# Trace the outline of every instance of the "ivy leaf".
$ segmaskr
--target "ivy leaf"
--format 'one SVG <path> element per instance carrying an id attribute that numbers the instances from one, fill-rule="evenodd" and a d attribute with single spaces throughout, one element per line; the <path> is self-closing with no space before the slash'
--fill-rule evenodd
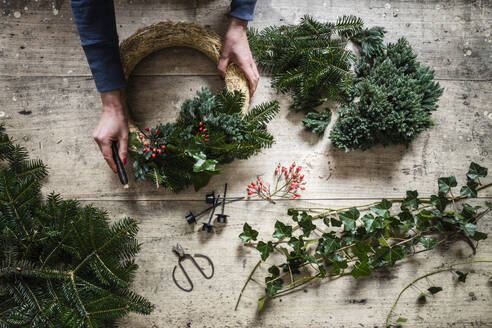
<path id="1" fill-rule="evenodd" d="M 451 176 L 447 177 L 442 177 L 438 179 L 438 182 L 439 192 L 446 194 L 450 192 L 452 188 L 457 186 L 457 182 L 455 177 L 454 176 Z"/>
<path id="2" fill-rule="evenodd" d="M 272 236 L 274 237 L 272 238 L 283 239 L 281 238 L 291 237 L 292 233 L 292 226 L 288 226 L 281 222 L 277 220 L 275 224 L 275 230 Z"/>
<path id="3" fill-rule="evenodd" d="M 298 218 L 299 212 L 297 210 L 289 209 L 287 213 L 290 217 L 291 216 L 293 221 L 298 222 Z"/>
<path id="4" fill-rule="evenodd" d="M 470 237 L 472 239 L 476 241 L 487 239 L 488 235 L 485 233 L 481 233 L 483 232 L 476 231 L 474 235 Z"/>
<path id="5" fill-rule="evenodd" d="M 319 240 L 318 245 L 316 251 L 316 253 L 321 255 L 325 257 L 327 257 L 333 253 L 333 252 L 341 247 L 341 243 L 340 239 L 333 234 L 329 234 L 325 233 Z"/>
<path id="6" fill-rule="evenodd" d="M 472 198 L 476 198 L 477 196 L 477 192 L 476 188 L 480 185 L 475 181 L 472 180 L 468 181 L 466 185 L 462 187 L 460 191 L 460 195 L 461 195 Z"/>
<path id="7" fill-rule="evenodd" d="M 443 290 L 442 287 L 434 286 L 431 287 L 427 289 L 432 295 L 433 295 Z"/>
<path id="8" fill-rule="evenodd" d="M 360 212 L 354 206 L 347 211 L 339 213 L 339 217 L 343 223 L 344 225 L 344 231 L 354 231 L 356 227 L 356 221 L 359 217 L 360 216 Z"/>
<path id="9" fill-rule="evenodd" d="M 467 176 L 469 179 L 474 180 L 481 177 L 486 177 L 488 173 L 488 169 L 477 164 L 473 162 L 471 162 Z"/>
<path id="10" fill-rule="evenodd" d="M 332 260 L 333 260 L 331 273 L 334 275 L 338 275 L 341 273 L 342 269 L 346 269 L 348 266 L 346 259 L 341 255 L 339 254 L 335 254 L 332 256 Z"/>
<path id="11" fill-rule="evenodd" d="M 430 200 L 431 204 L 435 206 L 439 211 L 444 212 L 446 208 L 450 201 L 444 195 L 440 193 L 439 196 L 433 195 L 431 195 Z"/>
<path id="12" fill-rule="evenodd" d="M 420 201 L 418 198 L 418 191 L 416 190 L 412 190 L 414 191 L 408 190 L 410 191 L 406 191 L 406 197 L 403 201 L 401 207 L 403 209 L 406 207 L 417 209 L 420 203 Z"/>
<path id="13" fill-rule="evenodd" d="M 356 256 L 357 256 L 360 261 L 362 262 L 366 262 L 368 261 L 368 257 L 367 253 L 372 250 L 371 249 L 371 248 L 367 243 L 363 242 L 360 242 L 357 246 L 352 249 L 352 253 Z"/>
<path id="14" fill-rule="evenodd" d="M 486 200 L 485 205 L 490 209 L 492 209 L 492 203 L 487 201 Z"/>
<path id="15" fill-rule="evenodd" d="M 383 221 L 382 217 L 377 216 L 379 217 L 374 218 L 373 214 L 367 213 L 360 219 L 363 221 L 366 232 L 371 233 L 379 229 L 383 229 Z"/>
<path id="16" fill-rule="evenodd" d="M 257 312 L 261 312 L 262 308 L 263 309 L 265 302 L 267 299 L 266 295 L 265 297 L 263 297 L 259 299 L 258 300 L 257 308 Z"/>
<path id="17" fill-rule="evenodd" d="M 460 227 L 468 236 L 473 237 L 476 231 L 476 225 L 472 223 L 466 223 Z"/>
<path id="18" fill-rule="evenodd" d="M 318 269 L 320 274 L 320 277 L 323 278 L 321 279 L 326 278 L 327 275 L 326 276 L 326 272 L 327 274 L 325 266 L 323 265 L 318 265 Z"/>
<path id="19" fill-rule="evenodd" d="M 354 278 L 357 279 L 361 276 L 369 276 L 371 272 L 368 262 L 359 262 L 357 261 L 354 265 L 352 270 L 351 273 Z"/>
<path id="20" fill-rule="evenodd" d="M 398 245 L 390 248 L 384 257 L 385 261 L 387 262 L 389 266 L 393 266 L 394 265 L 396 261 L 401 260 L 404 256 L 406 252 L 406 249 L 400 245 Z"/>
<path id="21" fill-rule="evenodd" d="M 372 207 L 371 208 L 372 211 L 378 215 L 384 218 L 388 218 L 390 215 L 389 209 L 390 210 L 392 206 L 392 202 L 386 199 L 383 199 L 380 203 Z"/>
<path id="22" fill-rule="evenodd" d="M 243 243 L 246 243 L 251 240 L 256 240 L 258 235 L 258 231 L 254 230 L 248 223 L 244 223 L 243 227 L 243 231 L 239 236 Z"/>
<path id="23" fill-rule="evenodd" d="M 467 276 L 469 272 L 464 273 L 464 272 L 459 271 L 455 271 L 455 272 L 458 276 L 458 282 L 463 282 L 463 284 L 466 280 Z"/>
<path id="24" fill-rule="evenodd" d="M 268 241 L 268 243 L 262 242 L 264 241 L 259 241 L 257 246 L 256 249 L 260 252 L 261 256 L 261 258 L 264 262 L 266 260 L 271 252 L 273 252 L 273 245 L 271 241 Z"/>
<path id="25" fill-rule="evenodd" d="M 385 247 L 388 247 L 389 249 L 389 244 L 387 242 L 384 237 L 380 237 L 378 240 L 380 244 L 381 245 Z"/>
<path id="26" fill-rule="evenodd" d="M 435 247 L 437 245 L 438 241 L 436 238 L 431 237 L 427 238 L 425 237 L 421 237 L 419 240 L 426 249 L 431 249 Z"/>
<path id="27" fill-rule="evenodd" d="M 407 322 L 408 320 L 408 319 L 403 317 L 399 317 L 396 321 L 396 322 L 401 323 Z"/>
<path id="28" fill-rule="evenodd" d="M 299 225 L 302 231 L 303 231 L 303 235 L 306 237 L 308 237 L 311 233 L 313 231 L 316 229 L 316 224 L 315 226 L 312 222 L 312 216 L 308 215 L 305 211 L 304 213 L 303 211 L 301 220 L 299 221 Z"/>

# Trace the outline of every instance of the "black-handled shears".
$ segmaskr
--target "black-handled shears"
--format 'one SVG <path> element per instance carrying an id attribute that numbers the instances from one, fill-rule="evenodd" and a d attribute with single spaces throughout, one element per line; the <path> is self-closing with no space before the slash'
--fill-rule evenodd
<path id="1" fill-rule="evenodd" d="M 184 268 L 181 263 L 183 261 L 186 259 L 190 259 L 198 270 L 203 275 L 205 279 L 211 279 L 214 274 L 214 267 L 213 263 L 209 257 L 201 254 L 196 254 L 193 256 L 184 252 L 184 250 L 179 243 L 174 247 L 173 246 L 173 251 L 179 256 L 178 263 L 174 268 L 172 273 L 172 277 L 174 282 L 177 286 L 179 288 L 184 291 L 189 292 L 193 291 L 193 284 L 189 276 Z M 178 265 L 181 269 L 187 280 L 190 286 L 189 288 L 185 288 L 178 283 L 176 279 L 175 274 Z M 208 277 L 196 261 L 194 257 L 200 257 L 206 259 L 210 265 L 211 269 L 211 273 Z"/>

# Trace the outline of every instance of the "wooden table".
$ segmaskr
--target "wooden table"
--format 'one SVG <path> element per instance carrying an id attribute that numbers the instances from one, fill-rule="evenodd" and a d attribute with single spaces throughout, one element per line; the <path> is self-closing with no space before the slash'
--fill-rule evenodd
<path id="1" fill-rule="evenodd" d="M 368 0 L 320 1 L 259 0 L 252 27 L 298 22 L 303 13 L 325 20 L 334 20 L 340 14 L 356 14 L 363 18 L 367 26 L 382 25 L 388 30 L 387 39 L 393 41 L 404 35 L 408 38 L 422 62 L 435 68 L 437 78 L 445 90 L 438 110 L 433 115 L 436 126 L 422 134 L 408 149 L 403 146 L 377 147 L 365 152 L 346 153 L 332 149 L 327 135 L 321 139 L 303 130 L 300 115 L 287 110 L 289 99 L 278 95 L 269 87 L 269 77 L 263 76 L 253 101 L 257 103 L 274 98 L 280 100 L 282 111 L 269 126 L 277 141 L 272 148 L 246 161 L 239 161 L 223 166 L 224 173 L 213 178 L 205 190 L 196 193 L 191 189 L 176 195 L 144 182 L 133 183 L 129 190 L 122 189 L 116 176 L 109 171 L 91 135 L 100 115 L 100 101 L 82 51 L 67 1 L 23 1 L 5 0 L 0 3 L 0 120 L 11 134 L 35 156 L 48 163 L 51 173 L 44 188 L 45 193 L 54 190 L 67 198 L 73 198 L 105 208 L 116 218 L 131 216 L 139 219 L 142 250 L 136 261 L 141 265 L 133 288 L 156 304 L 155 312 L 147 317 L 132 315 L 121 321 L 123 327 L 383 327 L 385 316 L 400 289 L 413 278 L 442 264 L 471 259 L 471 249 L 462 241 L 452 247 L 419 254 L 369 278 L 356 280 L 348 277 L 311 286 L 298 293 L 273 301 L 260 316 L 255 314 L 255 298 L 261 295 L 261 287 L 251 284 L 237 312 L 233 308 L 241 286 L 258 257 L 257 252 L 241 246 L 238 236 L 246 220 L 266 236 L 272 232 L 275 219 L 287 219 L 285 212 L 288 206 L 341 206 L 403 196 L 407 189 L 418 189 L 424 197 L 436 191 L 438 176 L 456 175 L 462 182 L 470 161 L 475 161 L 492 169 L 492 3 L 488 1 L 392 1 Z M 142 61 L 131 79 L 130 102 L 138 118 L 150 124 L 175 119 L 182 102 L 204 85 L 217 89 L 223 86 L 214 66 L 208 59 L 192 49 L 167 49 Z M 426 289 L 432 282 L 445 288 L 423 306 L 417 303 L 418 292 L 412 289 L 405 294 L 397 311 L 409 320 L 407 327 L 492 327 L 492 304 L 491 265 L 474 265 L 466 284 L 458 284 L 450 272 L 432 277 L 418 286 Z M 301 201 L 271 205 L 264 202 L 240 202 L 228 205 L 229 223 L 215 235 L 205 235 L 185 223 L 186 211 L 204 208 L 203 196 L 206 190 L 220 190 L 227 181 L 231 195 L 245 195 L 245 185 L 257 175 L 270 176 L 276 163 L 290 164 L 294 160 L 303 167 L 309 183 Z M 142 26 L 165 20 L 182 20 L 204 25 L 220 33 L 225 31 L 229 2 L 225 0 L 191 1 L 171 0 L 116 1 L 117 22 L 121 41 Z M 189 251 L 208 254 L 216 263 L 216 276 L 211 280 L 202 280 L 194 273 L 195 289 L 190 295 L 175 288 L 170 273 L 177 260 L 170 248 L 178 241 Z M 480 243 L 475 259 L 492 259 L 492 238 Z M 491 215 L 480 223 L 481 231 L 492 232 Z M 492 191 L 485 191 L 480 196 L 492 198 Z"/>

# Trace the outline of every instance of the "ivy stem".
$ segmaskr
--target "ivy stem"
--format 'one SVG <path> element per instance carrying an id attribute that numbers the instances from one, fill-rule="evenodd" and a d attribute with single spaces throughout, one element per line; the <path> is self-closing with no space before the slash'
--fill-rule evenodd
<path id="1" fill-rule="evenodd" d="M 456 266 L 477 263 L 492 263 L 492 260 L 477 260 L 473 261 L 456 263 L 431 271 L 423 275 L 416 278 L 404 287 L 399 293 L 388 314 L 386 318 L 385 324 L 386 328 L 390 326 L 389 321 L 403 293 L 417 282 L 422 279 L 426 278 L 437 273 L 450 270 Z"/>
<path id="2" fill-rule="evenodd" d="M 247 285 L 251 279 L 254 273 L 262 262 L 263 261 L 259 260 L 251 271 L 241 290 L 236 303 L 234 310 L 235 311 L 237 310 L 238 306 L 244 291 Z"/>

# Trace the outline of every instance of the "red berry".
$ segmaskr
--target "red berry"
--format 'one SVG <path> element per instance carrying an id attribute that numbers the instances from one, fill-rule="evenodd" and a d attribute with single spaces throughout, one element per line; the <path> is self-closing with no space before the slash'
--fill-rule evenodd
<path id="1" fill-rule="evenodd" d="M 161 153 L 161 149 L 157 149 L 157 152 L 160 153 Z"/>
<path id="2" fill-rule="evenodd" d="M 207 132 L 207 131 L 206 127 L 204 130 L 203 128 L 203 132 Z"/>
<path id="3" fill-rule="evenodd" d="M 250 189 L 248 192 L 248 195 L 252 195 L 253 193 Z"/>
<path id="4" fill-rule="evenodd" d="M 291 200 L 294 200 L 296 197 L 297 196 L 293 196 L 292 195 Z"/>
<path id="5" fill-rule="evenodd" d="M 307 184 L 306 183 L 306 181 L 302 182 L 303 185 Z"/>
<path id="6" fill-rule="evenodd" d="M 207 140 L 209 139 L 204 139 L 205 142 L 209 141 Z"/>
<path id="7" fill-rule="evenodd" d="M 210 136 L 208 135 L 204 136 L 207 138 Z M 205 131 L 204 130 L 204 132 L 205 132 Z"/>
<path id="8" fill-rule="evenodd" d="M 291 190 L 295 189 L 293 188 L 295 187 L 291 185 L 289 188 Z"/>
<path id="9" fill-rule="evenodd" d="M 154 142 L 155 145 L 157 145 L 157 142 Z"/>
<path id="10" fill-rule="evenodd" d="M 299 189 L 304 190 L 305 190 L 305 187 L 302 187 Z"/>
<path id="11" fill-rule="evenodd" d="M 201 134 L 202 139 L 205 135 L 203 134 Z"/>
<path id="12" fill-rule="evenodd" d="M 278 174 L 279 171 L 277 170 L 279 169 L 275 169 L 275 174 Z"/>
<path id="13" fill-rule="evenodd" d="M 153 148 L 153 152 L 156 152 L 156 148 Z"/>
<path id="14" fill-rule="evenodd" d="M 144 142 L 144 146 L 147 146 L 149 144 L 146 142 Z"/>
<path id="15" fill-rule="evenodd" d="M 164 149 L 167 147 L 164 145 L 162 145 L 161 148 Z"/>
<path id="16" fill-rule="evenodd" d="M 155 129 L 154 132 L 156 135 L 158 133 L 158 129 Z"/>
<path id="17" fill-rule="evenodd" d="M 300 193 L 295 193 L 294 196 L 299 197 L 301 196 Z"/>
<path id="18" fill-rule="evenodd" d="M 200 131 L 202 131 L 204 129 L 200 127 L 199 130 Z"/>
<path id="19" fill-rule="evenodd" d="M 246 186 L 249 188 L 253 188 L 253 186 L 251 185 Z"/>
<path id="20" fill-rule="evenodd" d="M 304 175 L 300 175 L 300 179 L 303 179 L 304 177 Z"/>
<path id="21" fill-rule="evenodd" d="M 141 139 L 145 138 L 141 135 L 138 137 Z"/>
<path id="22" fill-rule="evenodd" d="M 200 127 L 203 126 L 203 122 L 199 122 L 199 125 Z"/>
<path id="23" fill-rule="evenodd" d="M 156 156 L 156 154 L 154 153 L 151 155 L 154 159 Z"/>
<path id="24" fill-rule="evenodd" d="M 147 131 L 151 130 L 147 127 L 144 129 Z"/>

